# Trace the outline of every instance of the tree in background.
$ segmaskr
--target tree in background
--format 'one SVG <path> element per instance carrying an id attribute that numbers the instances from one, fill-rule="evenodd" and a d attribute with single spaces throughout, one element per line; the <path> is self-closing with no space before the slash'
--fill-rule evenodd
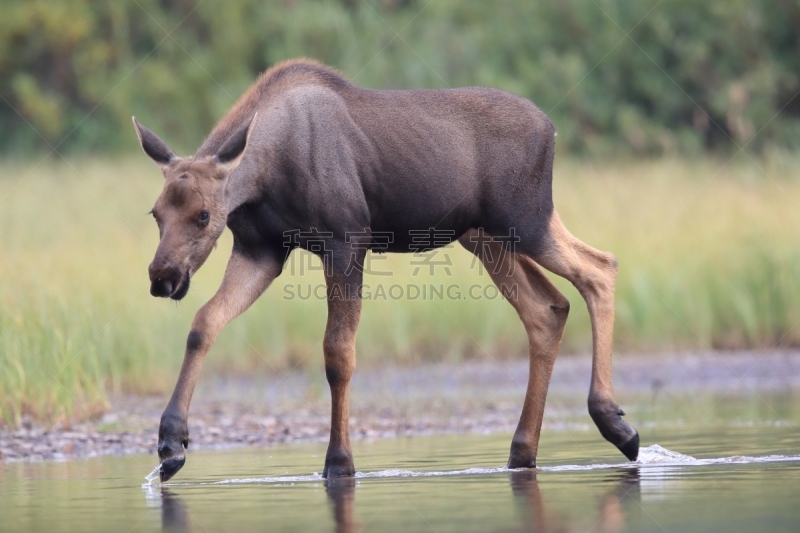
<path id="1" fill-rule="evenodd" d="M 59 151 L 133 149 L 130 115 L 135 114 L 188 154 L 260 72 L 281 59 L 307 55 L 338 68 L 360 85 L 377 88 L 439 87 L 486 84 L 528 97 L 552 117 L 559 131 L 559 147 L 575 153 L 694 153 L 737 148 L 798 148 L 800 139 L 800 4 L 795 0 L 729 0 L 721 3 L 698 0 L 567 0 L 560 2 L 457 0 L 240 0 L 231 3 L 178 0 L 117 0 L 109 3 L 84 0 L 34 0 L 3 6 L 0 31 L 0 153 L 27 153 L 57 145 Z"/>

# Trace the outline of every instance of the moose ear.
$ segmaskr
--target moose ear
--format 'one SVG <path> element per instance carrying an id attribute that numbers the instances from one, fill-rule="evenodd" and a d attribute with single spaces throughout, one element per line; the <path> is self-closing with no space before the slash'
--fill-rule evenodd
<path id="1" fill-rule="evenodd" d="M 257 114 L 255 114 L 248 124 L 240 129 L 229 137 L 223 144 L 214 156 L 217 161 L 222 164 L 228 164 L 234 161 L 241 156 L 247 146 L 250 135 L 254 125 Z"/>
<path id="2" fill-rule="evenodd" d="M 133 123 L 137 133 L 138 138 L 145 153 L 157 164 L 162 167 L 167 165 L 177 158 L 176 154 L 153 132 L 139 123 L 134 116 L 132 117 Z"/>

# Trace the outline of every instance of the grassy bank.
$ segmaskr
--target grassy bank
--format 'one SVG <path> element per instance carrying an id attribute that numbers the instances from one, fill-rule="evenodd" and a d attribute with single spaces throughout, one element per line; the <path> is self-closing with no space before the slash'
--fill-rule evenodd
<path id="1" fill-rule="evenodd" d="M 4 421 L 13 423 L 25 414 L 51 420 L 87 416 L 104 410 L 107 391 L 160 392 L 172 387 L 193 313 L 217 289 L 231 244 L 228 232 L 194 281 L 192 291 L 181 304 L 149 297 L 146 269 L 157 244 L 157 228 L 147 213 L 161 187 L 158 170 L 142 156 L 128 159 L 32 163 L 0 161 L 0 410 Z M 556 167 L 555 202 L 564 222 L 576 236 L 598 248 L 616 253 L 620 263 L 617 298 L 616 351 L 762 347 L 800 344 L 800 279 L 800 181 L 796 173 L 797 159 L 777 156 L 754 163 L 745 157 L 728 165 L 716 160 L 598 163 L 561 160 Z M 372 298 L 366 302 L 358 342 L 359 361 L 362 366 L 388 360 L 412 363 L 446 359 L 523 357 L 527 340 L 512 308 L 484 285 L 491 284 L 462 249 L 452 247 L 431 261 L 453 264 L 436 266 L 433 273 L 414 256 L 391 254 L 372 263 L 374 271 L 394 274 L 366 276 Z M 266 372 L 298 367 L 322 368 L 321 341 L 326 311 L 325 302 L 307 294 L 323 281 L 309 258 L 294 257 L 287 271 L 255 306 L 223 333 L 207 361 L 206 372 Z M 556 280 L 573 305 L 561 353 L 584 353 L 589 350 L 590 330 L 584 305 L 570 284 Z M 413 287 L 426 287 L 426 298 L 417 295 Z"/>

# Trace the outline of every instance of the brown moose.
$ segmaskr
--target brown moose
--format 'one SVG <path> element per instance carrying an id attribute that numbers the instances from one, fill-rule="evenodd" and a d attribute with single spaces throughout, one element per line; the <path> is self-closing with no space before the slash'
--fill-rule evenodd
<path id="1" fill-rule="evenodd" d="M 413 236 L 421 230 L 446 232 L 480 258 L 519 315 L 530 339 L 530 374 L 520 420 L 511 444 L 508 468 L 534 468 L 548 385 L 570 304 L 542 272 L 542 267 L 573 282 L 588 305 L 593 332 L 593 364 L 588 409 L 601 434 L 632 461 L 638 456 L 638 433 L 623 421 L 612 391 L 612 337 L 617 263 L 613 255 L 593 249 L 567 232 L 553 207 L 552 188 L 555 130 L 547 116 L 527 99 L 489 88 L 385 91 L 357 87 L 331 69 L 307 59 L 278 64 L 262 75 L 224 116 L 194 156 L 180 159 L 159 137 L 133 119 L 143 149 L 162 169 L 166 183 L 152 211 L 160 230 L 160 243 L 150 267 L 151 295 L 179 300 L 186 295 L 192 274 L 202 266 L 227 224 L 233 234 L 234 245 L 221 287 L 195 315 L 176 387 L 160 421 L 158 449 L 162 481 L 168 480 L 183 466 L 189 438 L 187 420 L 190 401 L 204 358 L 222 328 L 251 305 L 280 273 L 290 251 L 298 247 L 315 251 L 324 260 L 329 312 L 323 347 L 326 372 L 332 395 L 331 433 L 323 474 L 330 478 L 355 474 L 348 429 L 349 383 L 355 367 L 355 339 L 360 315 L 363 260 L 368 249 L 390 252 L 422 251 L 445 243 L 420 246 Z"/>

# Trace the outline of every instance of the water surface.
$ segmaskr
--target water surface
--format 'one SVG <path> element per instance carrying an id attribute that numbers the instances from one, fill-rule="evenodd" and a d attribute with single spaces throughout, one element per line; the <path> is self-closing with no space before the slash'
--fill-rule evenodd
<path id="1" fill-rule="evenodd" d="M 191 452 L 186 466 L 169 485 L 142 485 L 155 460 L 149 456 L 110 457 L 57 463 L 23 463 L 0 465 L 0 531 L 139 531 L 180 530 L 201 532 L 266 530 L 285 531 L 428 531 L 439 532 L 490 531 L 796 531 L 800 530 L 800 460 L 797 428 L 787 423 L 763 425 L 727 424 L 710 427 L 668 426 L 647 429 L 642 464 L 630 465 L 598 436 L 597 431 L 550 431 L 543 435 L 538 471 L 509 471 L 502 469 L 511 435 L 448 435 L 354 443 L 358 478 L 328 482 L 319 477 L 325 451 L 325 444 L 286 445 L 271 448 Z"/>

